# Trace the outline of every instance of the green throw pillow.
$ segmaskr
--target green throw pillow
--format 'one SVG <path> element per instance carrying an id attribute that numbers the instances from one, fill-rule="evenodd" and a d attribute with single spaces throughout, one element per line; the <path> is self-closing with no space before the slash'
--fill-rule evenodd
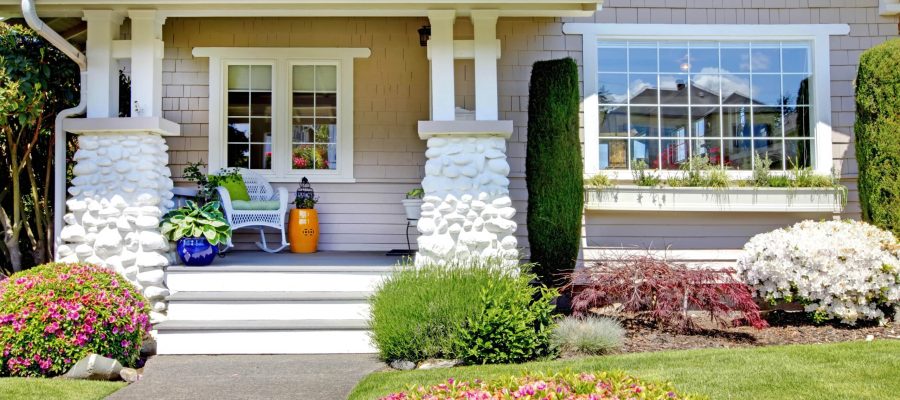
<path id="1" fill-rule="evenodd" d="M 232 202 L 232 206 L 234 210 L 250 210 L 261 211 L 278 210 L 281 204 L 278 200 L 270 201 L 250 201 L 236 200 Z"/>
<path id="2" fill-rule="evenodd" d="M 228 192 L 232 201 L 249 201 L 251 200 L 244 182 L 241 176 L 238 175 L 231 178 L 227 178 L 220 183 L 221 186 L 225 188 Z"/>

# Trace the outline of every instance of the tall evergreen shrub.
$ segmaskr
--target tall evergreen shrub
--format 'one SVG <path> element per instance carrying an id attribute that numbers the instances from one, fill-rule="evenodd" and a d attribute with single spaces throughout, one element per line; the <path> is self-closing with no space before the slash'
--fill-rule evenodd
<path id="1" fill-rule="evenodd" d="M 861 55 L 856 88 L 856 107 L 857 111 L 855 130 L 856 152 L 859 168 L 858 186 L 863 217 L 866 221 L 900 236 L 900 69 L 897 64 L 900 59 L 900 40 L 895 39 L 872 48 Z"/>
<path id="2" fill-rule="evenodd" d="M 579 86 L 577 66 L 572 58 L 536 62 L 533 67 L 529 91 L 528 130 L 526 169 L 526 179 L 529 198 L 527 220 L 531 259 L 541 280 L 547 285 L 558 286 L 564 283 L 566 274 L 573 270 L 577 259 L 580 242 L 584 197 L 583 180 L 583 163 L 578 129 L 579 101 Z"/>

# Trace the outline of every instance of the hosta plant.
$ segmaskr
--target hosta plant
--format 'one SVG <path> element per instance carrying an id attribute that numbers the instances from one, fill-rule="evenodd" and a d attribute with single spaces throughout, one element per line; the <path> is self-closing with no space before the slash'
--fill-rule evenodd
<path id="1" fill-rule="evenodd" d="M 209 202 L 201 206 L 192 201 L 187 201 L 185 206 L 171 211 L 165 215 L 161 222 L 161 232 L 168 240 L 175 241 L 184 238 L 206 238 L 210 244 L 215 245 L 226 243 L 231 234 L 231 229 L 220 209 L 218 201 Z"/>
<path id="2" fill-rule="evenodd" d="M 35 377 L 63 374 L 82 358 L 92 353 L 115 359 L 127 366 L 134 366 L 138 361 L 142 340 L 150 329 L 148 319 L 149 307 L 140 292 L 126 280 L 111 270 L 91 264 L 46 264 L 14 275 L 0 283 L 0 376 Z"/>
<path id="3" fill-rule="evenodd" d="M 753 237 L 744 247 L 744 255 L 738 260 L 737 269 L 745 281 L 752 285 L 759 296 L 773 303 L 799 301 L 816 320 L 840 319 L 843 323 L 852 324 L 859 320 L 881 320 L 900 307 L 900 244 L 892 233 L 860 221 L 844 220 L 819 222 L 805 221 L 788 228 L 780 229 Z"/>
<path id="4" fill-rule="evenodd" d="M 381 398 L 381 400 L 424 400 L 428 399 L 457 400 L 527 399 L 568 400 L 610 400 L 614 399 L 655 400 L 691 399 L 693 397 L 677 393 L 670 383 L 663 384 L 648 382 L 617 372 L 575 373 L 571 372 L 553 373 L 544 373 L 528 374 L 518 377 L 511 377 L 488 382 L 479 380 L 470 381 L 461 381 L 450 379 L 443 383 L 429 387 L 412 387 L 408 391 L 395 393 Z"/>
<path id="5" fill-rule="evenodd" d="M 573 310 L 576 316 L 587 315 L 596 308 L 618 305 L 622 312 L 654 323 L 658 326 L 671 328 L 678 331 L 688 331 L 694 328 L 693 320 L 686 314 L 688 310 L 705 311 L 712 321 L 723 327 L 738 324 L 748 324 L 759 329 L 766 327 L 767 323 L 761 317 L 750 288 L 733 277 L 734 271 L 727 269 L 719 270 L 692 268 L 648 255 L 610 257 L 573 274 L 569 287 L 580 289 L 573 300 Z M 735 314 L 740 316 L 733 320 Z"/>

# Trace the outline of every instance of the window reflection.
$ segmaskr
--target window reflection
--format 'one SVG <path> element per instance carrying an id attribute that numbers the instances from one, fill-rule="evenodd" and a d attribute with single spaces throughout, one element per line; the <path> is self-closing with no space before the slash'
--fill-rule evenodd
<path id="1" fill-rule="evenodd" d="M 706 156 L 711 162 L 728 168 L 750 170 L 753 165 L 753 154 L 768 156 L 773 162 L 772 169 L 812 165 L 813 136 L 809 87 L 812 79 L 809 44 L 805 42 L 769 41 L 752 42 L 686 41 L 599 41 L 597 70 L 600 126 L 600 166 L 605 169 L 628 169 L 631 161 L 642 160 L 651 168 L 664 169 L 675 168 L 692 155 Z"/>

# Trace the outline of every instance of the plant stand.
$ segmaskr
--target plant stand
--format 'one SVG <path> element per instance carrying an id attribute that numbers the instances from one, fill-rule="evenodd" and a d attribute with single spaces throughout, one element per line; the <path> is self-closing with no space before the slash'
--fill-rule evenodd
<path id="1" fill-rule="evenodd" d="M 317 246 L 319 235 L 319 229 L 318 218 L 316 210 L 310 209 L 291 209 L 288 225 L 288 231 L 290 242 L 290 251 L 293 253 L 315 253 L 317 250 Z"/>
<path id="2" fill-rule="evenodd" d="M 415 251 L 411 247 L 410 233 L 409 235 L 410 228 L 416 228 L 419 219 L 413 219 L 407 218 L 406 230 L 405 233 L 406 233 L 407 249 L 392 249 L 385 254 L 388 256 L 411 256 L 415 254 Z"/>

